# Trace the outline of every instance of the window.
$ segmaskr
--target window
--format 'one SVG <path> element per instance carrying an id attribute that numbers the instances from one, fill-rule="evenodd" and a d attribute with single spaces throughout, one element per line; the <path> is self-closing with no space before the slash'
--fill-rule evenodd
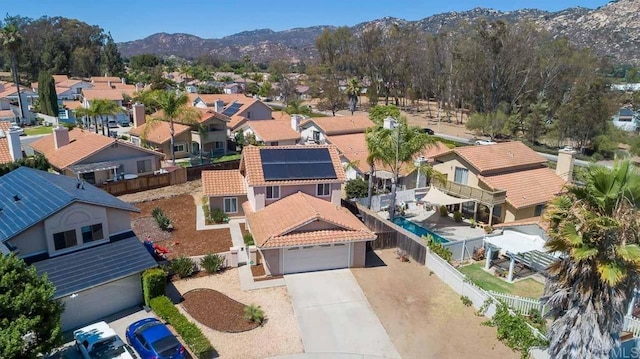
<path id="1" fill-rule="evenodd" d="M 88 183 L 93 184 L 95 184 L 95 172 L 87 172 L 89 173 L 85 173 L 81 174 L 81 178 Z"/>
<path id="2" fill-rule="evenodd" d="M 278 142 L 276 141 L 274 142 L 270 142 L 270 146 L 278 146 Z"/>
<path id="3" fill-rule="evenodd" d="M 543 211 L 544 211 L 545 207 L 546 207 L 545 204 L 538 204 L 540 205 L 536 205 L 534 212 L 534 216 L 541 216 Z"/>
<path id="4" fill-rule="evenodd" d="M 214 143 L 215 150 L 216 149 L 222 149 L 224 146 L 224 142 L 220 142 L 218 141 Z"/>
<path id="5" fill-rule="evenodd" d="M 54 242 L 54 246 L 55 250 L 62 250 L 66 248 L 72 247 L 77 245 L 76 231 L 74 230 L 56 233 L 53 236 Z"/>
<path id="6" fill-rule="evenodd" d="M 247 119 L 251 119 L 252 115 L 251 111 L 248 111 L 247 114 Z"/>
<path id="7" fill-rule="evenodd" d="M 141 145 L 141 141 L 140 138 L 135 137 L 131 137 L 131 141 L 136 145 L 140 146 Z"/>
<path id="8" fill-rule="evenodd" d="M 174 152 L 186 152 L 185 145 L 184 143 L 174 144 Z"/>
<path id="9" fill-rule="evenodd" d="M 81 230 L 83 243 L 87 243 L 99 240 L 104 239 L 102 224 L 98 223 L 93 225 L 82 227 Z"/>
<path id="10" fill-rule="evenodd" d="M 455 169 L 454 182 L 457 183 L 466 185 L 468 182 L 468 170 L 465 168 L 456 167 Z"/>
<path id="11" fill-rule="evenodd" d="M 137 161 L 137 171 L 140 175 L 140 173 L 144 173 L 151 172 L 152 170 L 151 164 L 151 160 L 149 159 L 147 160 L 143 160 Z"/>
<path id="12" fill-rule="evenodd" d="M 319 142 L 320 140 L 320 132 L 318 131 L 313 131 L 313 139 L 314 141 Z"/>
<path id="13" fill-rule="evenodd" d="M 266 199 L 278 199 L 280 196 L 280 190 L 279 186 L 269 186 L 267 187 L 266 188 Z"/>
<path id="14" fill-rule="evenodd" d="M 317 196 L 321 197 L 325 197 L 330 195 L 330 184 L 318 184 L 317 187 Z"/>
<path id="15" fill-rule="evenodd" d="M 237 213 L 238 211 L 237 203 L 237 199 L 236 197 L 232 197 L 230 198 L 224 198 L 224 212 L 227 213 Z"/>

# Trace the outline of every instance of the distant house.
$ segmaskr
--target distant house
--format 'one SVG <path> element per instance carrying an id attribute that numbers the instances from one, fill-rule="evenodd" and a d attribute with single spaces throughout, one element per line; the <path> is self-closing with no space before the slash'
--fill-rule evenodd
<path id="1" fill-rule="evenodd" d="M 301 141 L 304 143 L 326 143 L 326 136 L 333 136 L 360 133 L 364 134 L 367 128 L 373 127 L 374 123 L 367 116 L 361 115 L 356 116 L 345 116 L 323 117 L 311 118 L 302 120 L 299 126 L 299 131 L 301 135 Z"/>
<path id="2" fill-rule="evenodd" d="M 240 85 L 236 83 L 230 83 L 225 85 L 224 84 L 223 90 L 225 94 L 237 94 L 242 92 L 242 89 Z"/>
<path id="3" fill-rule="evenodd" d="M 94 85 L 91 83 L 83 80 L 75 79 L 69 79 L 67 75 L 53 75 L 56 91 L 57 96 L 60 101 L 76 100 L 80 99 L 82 91 L 86 89 L 91 89 Z M 39 86 L 38 82 L 31 83 L 31 87 L 34 92 L 38 92 Z"/>
<path id="4" fill-rule="evenodd" d="M 239 171 L 203 171 L 203 189 L 211 209 L 220 208 L 230 216 L 246 216 L 247 225 L 262 256 L 265 270 L 268 274 L 274 275 L 310 271 L 364 266 L 366 242 L 377 238 L 358 218 L 341 206 L 342 185 L 345 180 L 344 173 L 337 150 L 331 146 L 297 146 L 261 147 L 249 146 L 244 149 Z"/>
<path id="5" fill-rule="evenodd" d="M 105 182 L 122 179 L 125 174 L 140 175 L 152 174 L 161 168 L 161 161 L 164 157 L 164 154 L 132 144 L 132 143 L 100 135 L 89 131 L 76 128 L 70 131 L 62 126 L 54 129 L 53 134 L 42 137 L 31 144 L 35 153 L 43 155 L 58 172 L 67 176 L 76 177 L 92 184 L 101 184 Z"/>
<path id="6" fill-rule="evenodd" d="M 637 131 L 640 126 L 638 122 L 638 115 L 628 108 L 621 108 L 617 114 L 613 116 L 613 119 L 612 119 L 614 126 L 625 131 Z"/>
<path id="7" fill-rule="evenodd" d="M 81 184 L 75 179 L 25 167 L 21 167 L 0 178 L 0 256 L 13 253 L 35 267 L 39 274 L 46 275 L 55 287 L 54 298 L 64 304 L 64 311 L 61 318 L 63 332 L 77 328 L 107 316 L 142 304 L 141 273 L 146 269 L 156 267 L 156 262 L 131 230 L 130 212 L 139 212 L 137 208 L 89 184 Z"/>
<path id="8" fill-rule="evenodd" d="M 105 116 L 106 121 L 113 120 L 117 121 L 119 123 L 129 123 L 129 115 L 124 107 L 124 94 L 132 98 L 136 92 L 135 88 L 130 88 L 118 89 L 112 88 L 100 89 L 95 87 L 91 89 L 86 89 L 82 91 L 82 108 L 90 108 L 91 104 L 94 100 L 102 100 L 113 101 L 123 111 L 115 116 Z"/>
<path id="9" fill-rule="evenodd" d="M 22 118 L 20 111 L 18 100 L 18 90 L 14 83 L 0 81 L 0 111 L 11 110 L 14 114 L 16 119 Z M 32 110 L 38 97 L 37 93 L 21 85 L 20 90 L 20 97 L 22 101 L 22 111 L 24 118 L 25 124 L 33 124 L 36 118 L 35 114 Z M 8 117 L 8 113 L 5 112 L 5 117 Z"/>
<path id="10" fill-rule="evenodd" d="M 300 139 L 300 134 L 297 132 L 296 127 L 297 121 L 285 113 L 279 113 L 274 119 L 246 121 L 234 132 L 242 131 L 245 136 L 250 135 L 254 135 L 257 142 L 263 144 L 271 146 L 281 146 L 294 145 L 298 143 Z"/>
<path id="11" fill-rule="evenodd" d="M 272 119 L 272 109 L 264 103 L 258 99 L 245 96 L 241 94 L 232 95 L 224 94 L 189 94 L 190 101 L 194 107 L 209 109 L 222 114 L 230 118 L 228 125 L 229 135 L 238 128 L 246 121 L 255 120 L 263 120 Z"/>

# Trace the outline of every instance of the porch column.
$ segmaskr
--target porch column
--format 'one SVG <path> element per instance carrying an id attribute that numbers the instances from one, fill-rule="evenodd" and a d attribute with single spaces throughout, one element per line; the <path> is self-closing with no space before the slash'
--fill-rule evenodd
<path id="1" fill-rule="evenodd" d="M 634 307 L 637 300 L 637 289 L 634 288 L 631 299 L 629 303 L 627 313 L 626 315 L 628 316 L 632 316 Z"/>
<path id="2" fill-rule="evenodd" d="M 476 221 L 477 221 L 477 217 L 478 203 L 477 201 L 474 201 L 474 213 L 473 220 Z"/>
<path id="3" fill-rule="evenodd" d="M 487 246 L 486 248 L 487 248 L 485 256 L 485 269 L 488 270 L 489 270 L 491 266 L 492 248 L 491 246 Z"/>
<path id="4" fill-rule="evenodd" d="M 113 169 L 114 175 L 114 181 L 117 181 L 118 180 L 117 175 L 117 168 L 115 168 Z"/>
<path id="5" fill-rule="evenodd" d="M 510 257 L 510 263 L 509 267 L 508 280 L 509 282 L 513 282 L 513 273 L 515 265 L 515 259 L 514 257 Z"/>
<path id="6" fill-rule="evenodd" d="M 489 207 L 489 221 L 488 225 L 491 226 L 492 226 L 492 222 L 493 212 L 494 206 L 492 205 L 490 206 Z"/>

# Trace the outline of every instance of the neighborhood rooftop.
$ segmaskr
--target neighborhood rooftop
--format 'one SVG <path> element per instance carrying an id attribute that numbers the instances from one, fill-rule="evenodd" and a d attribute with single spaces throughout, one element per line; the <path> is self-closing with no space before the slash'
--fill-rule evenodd
<path id="1" fill-rule="evenodd" d="M 458 147 L 450 151 L 456 153 L 482 174 L 486 174 L 488 172 L 505 171 L 537 164 L 542 165 L 548 161 L 521 142 L 517 141 L 513 141 L 484 146 L 468 146 Z M 446 152 L 437 156 L 438 157 L 446 154 Z"/>

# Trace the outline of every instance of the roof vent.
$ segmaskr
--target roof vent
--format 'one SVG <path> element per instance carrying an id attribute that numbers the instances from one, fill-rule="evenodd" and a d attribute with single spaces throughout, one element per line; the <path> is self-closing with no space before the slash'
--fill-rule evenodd
<path id="1" fill-rule="evenodd" d="M 16 195 L 13 196 L 14 201 L 17 202 L 21 200 L 20 196 L 16 194 Z"/>

